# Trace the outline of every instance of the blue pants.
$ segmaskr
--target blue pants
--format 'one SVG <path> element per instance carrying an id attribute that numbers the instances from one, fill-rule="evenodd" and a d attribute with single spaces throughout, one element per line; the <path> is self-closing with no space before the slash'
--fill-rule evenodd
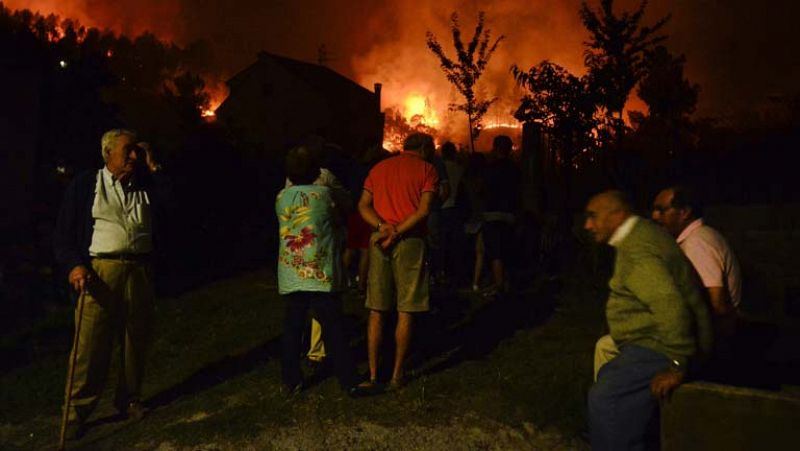
<path id="1" fill-rule="evenodd" d="M 670 367 L 670 361 L 666 355 L 646 348 L 634 345 L 625 345 L 620 348 L 620 353 L 600 369 L 597 381 L 589 392 L 589 414 L 590 418 L 592 451 L 601 451 L 642 450 L 644 446 L 644 437 L 647 426 L 657 405 L 657 401 L 650 395 L 650 382 L 656 374 Z"/>

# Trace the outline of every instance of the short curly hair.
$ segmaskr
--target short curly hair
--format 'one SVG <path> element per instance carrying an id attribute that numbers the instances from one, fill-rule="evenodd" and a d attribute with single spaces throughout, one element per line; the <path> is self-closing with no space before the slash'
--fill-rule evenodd
<path id="1" fill-rule="evenodd" d="M 137 140 L 137 135 L 133 130 L 119 128 L 117 129 L 111 129 L 104 133 L 101 139 L 101 155 L 104 162 L 108 162 L 108 156 L 118 139 L 122 136 L 130 136 L 134 142 Z"/>

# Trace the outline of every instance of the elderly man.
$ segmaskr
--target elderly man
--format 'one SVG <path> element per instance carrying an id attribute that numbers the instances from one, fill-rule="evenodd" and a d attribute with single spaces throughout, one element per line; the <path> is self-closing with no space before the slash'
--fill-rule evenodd
<path id="1" fill-rule="evenodd" d="M 596 450 L 614 450 L 641 449 L 646 428 L 656 404 L 656 399 L 663 397 L 683 381 L 689 361 L 700 351 L 707 352 L 712 344 L 708 312 L 695 282 L 692 268 L 672 238 L 661 228 L 649 221 L 632 214 L 632 208 L 621 192 L 607 191 L 593 197 L 587 205 L 585 227 L 599 243 L 607 242 L 616 249 L 614 274 L 609 283 L 610 290 L 606 313 L 610 334 L 618 349 L 618 354 L 601 368 L 589 395 L 592 448 Z"/>
<path id="2" fill-rule="evenodd" d="M 118 337 L 121 342 L 121 364 L 114 405 L 122 413 L 138 419 L 144 414 L 141 394 L 145 356 L 151 334 L 154 298 L 152 259 L 164 218 L 164 204 L 168 197 L 167 185 L 148 145 L 139 143 L 135 132 L 116 128 L 105 133 L 100 141 L 104 168 L 77 176 L 67 188 L 54 232 L 54 248 L 56 260 L 68 273 L 68 280 L 78 297 L 75 321 L 80 324 L 69 360 L 74 363 L 72 391 L 66 395 L 69 402 L 67 438 L 79 438 L 85 430 L 85 423 L 100 398 L 107 378 L 113 346 Z"/>
<path id="3" fill-rule="evenodd" d="M 358 207 L 363 218 L 375 231 L 371 238 L 366 308 L 370 310 L 368 322 L 368 356 L 371 386 L 377 383 L 378 354 L 382 337 L 384 320 L 391 308 L 396 307 L 399 315 L 395 332 L 396 352 L 390 389 L 401 387 L 405 381 L 403 364 L 407 353 L 411 337 L 413 314 L 429 310 L 429 276 L 425 261 L 425 221 L 437 192 L 438 180 L 436 168 L 424 159 L 425 153 L 433 148 L 432 136 L 421 133 L 415 133 L 408 136 L 404 143 L 404 151 L 400 154 L 382 161 L 373 167 L 365 181 Z"/>
<path id="4" fill-rule="evenodd" d="M 741 301 L 741 280 L 739 264 L 731 248 L 719 232 L 704 224 L 702 217 L 702 206 L 688 188 L 678 185 L 663 189 L 656 197 L 653 203 L 652 219 L 661 225 L 676 239 L 678 244 L 691 262 L 706 289 L 712 312 L 720 331 L 730 331 Z"/>

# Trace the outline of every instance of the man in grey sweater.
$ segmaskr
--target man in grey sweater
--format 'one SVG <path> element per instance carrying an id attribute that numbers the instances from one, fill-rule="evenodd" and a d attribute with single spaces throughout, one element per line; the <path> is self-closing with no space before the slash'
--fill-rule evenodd
<path id="1" fill-rule="evenodd" d="M 589 395 L 592 448 L 596 450 L 642 449 L 645 431 L 658 399 L 664 397 L 684 380 L 689 360 L 710 350 L 712 337 L 709 314 L 690 264 L 674 240 L 660 226 L 633 214 L 629 203 L 620 191 L 606 191 L 593 197 L 587 205 L 585 227 L 599 243 L 608 243 L 616 249 L 614 273 L 609 283 L 610 290 L 606 313 L 611 338 L 619 353 L 601 368 Z"/>

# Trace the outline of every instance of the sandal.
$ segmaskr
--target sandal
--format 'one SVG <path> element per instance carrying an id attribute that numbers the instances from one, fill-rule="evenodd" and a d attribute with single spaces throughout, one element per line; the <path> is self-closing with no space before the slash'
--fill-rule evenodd
<path id="1" fill-rule="evenodd" d="M 354 386 L 347 390 L 347 395 L 354 398 L 359 397 L 370 396 L 378 394 L 382 391 L 382 387 L 373 379 L 369 379 L 358 384 Z"/>
<path id="2" fill-rule="evenodd" d="M 387 392 L 393 392 L 398 391 L 404 387 L 408 383 L 405 377 L 400 378 L 393 378 L 389 383 L 386 389 Z"/>

